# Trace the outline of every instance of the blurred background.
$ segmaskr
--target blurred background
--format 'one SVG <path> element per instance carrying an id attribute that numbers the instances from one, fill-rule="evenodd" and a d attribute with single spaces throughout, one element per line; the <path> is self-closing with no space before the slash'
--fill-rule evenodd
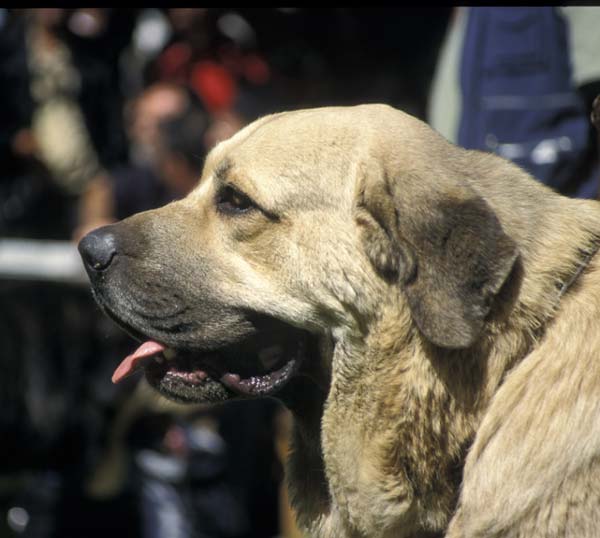
<path id="1" fill-rule="evenodd" d="M 467 9 L 349 8 L 248 8 L 108 9 L 74 8 L 66 9 L 0 9 L 0 537 L 23 537 L 258 538 L 298 536 L 282 483 L 290 417 L 274 399 L 235 403 L 216 408 L 178 407 L 159 400 L 138 377 L 112 386 L 111 372 L 137 345 L 100 312 L 93 301 L 74 245 L 89 230 L 184 196 L 196 183 L 209 148 L 263 114 L 306 107 L 383 102 L 426 120 L 454 143 L 503 154 L 566 194 L 597 197 L 598 143 L 587 117 L 600 80 L 597 8 L 583 14 L 552 8 L 485 8 L 470 17 Z M 571 35 L 581 36 L 576 63 L 570 56 Z M 568 25 L 579 24 L 577 35 Z"/>

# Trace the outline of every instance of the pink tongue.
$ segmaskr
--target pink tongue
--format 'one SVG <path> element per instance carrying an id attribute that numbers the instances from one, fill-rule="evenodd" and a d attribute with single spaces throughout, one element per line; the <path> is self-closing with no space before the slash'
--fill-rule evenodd
<path id="1" fill-rule="evenodd" d="M 166 347 L 161 344 L 153 341 L 147 341 L 140 346 L 134 353 L 126 357 L 120 364 L 115 371 L 112 377 L 112 382 L 116 384 L 139 368 L 142 361 L 147 358 L 152 357 L 164 351 Z"/>

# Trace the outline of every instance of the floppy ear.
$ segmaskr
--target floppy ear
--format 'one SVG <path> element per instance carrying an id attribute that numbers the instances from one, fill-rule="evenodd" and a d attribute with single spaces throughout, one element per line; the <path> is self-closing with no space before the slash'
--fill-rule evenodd
<path id="1" fill-rule="evenodd" d="M 448 348 L 465 348 L 471 346 L 479 335 L 494 298 L 509 275 L 518 254 L 514 241 L 505 234 L 495 214 L 485 200 L 474 191 L 466 182 L 448 177 L 418 177 L 413 172 L 390 177 L 380 168 L 376 170 L 369 166 L 364 168 L 358 191 L 357 208 L 357 221 L 360 226 L 364 248 L 376 270 L 387 279 L 397 280 L 404 290 L 414 320 L 422 333 L 434 344 Z"/>

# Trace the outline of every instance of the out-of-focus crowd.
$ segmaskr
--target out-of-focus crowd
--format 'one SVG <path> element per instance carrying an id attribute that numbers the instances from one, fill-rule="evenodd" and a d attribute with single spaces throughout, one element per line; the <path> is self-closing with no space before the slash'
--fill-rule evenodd
<path id="1" fill-rule="evenodd" d="M 208 8 L 160 9 L 41 8 L 0 10 L 0 237 L 74 241 L 93 228 L 182 197 L 196 184 L 208 149 L 265 113 L 307 106 L 383 101 L 424 117 L 427 84 L 450 10 L 428 17 L 423 10 L 258 8 L 252 9 Z M 244 402 L 215 409 L 177 408 L 160 403 L 137 378 L 115 387 L 110 383 L 111 371 L 136 345 L 97 310 L 87 289 L 71 286 L 0 278 L 0 536 L 55 537 L 85 536 L 259 538 L 294 534 L 281 484 L 288 415 L 273 401 Z"/>
<path id="2" fill-rule="evenodd" d="M 395 22 L 385 10 L 353 10 L 246 9 L 186 8 L 182 9 L 56 9 L 2 10 L 0 16 L 0 74 L 2 78 L 1 181 L 0 233 L 11 236 L 76 237 L 97 224 L 161 204 L 187 192 L 197 179 L 206 150 L 258 116 L 285 109 L 330 104 L 353 104 L 365 101 L 386 101 L 423 117 L 426 81 L 433 70 L 436 45 L 440 41 L 446 19 L 444 10 L 429 19 L 421 13 L 395 13 Z M 415 54 L 406 47 L 419 29 L 414 20 L 430 28 L 431 42 Z"/>

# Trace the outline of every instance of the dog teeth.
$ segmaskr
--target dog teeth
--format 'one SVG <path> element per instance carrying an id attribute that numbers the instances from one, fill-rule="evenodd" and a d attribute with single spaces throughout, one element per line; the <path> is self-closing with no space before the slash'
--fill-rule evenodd
<path id="1" fill-rule="evenodd" d="M 177 354 L 176 351 L 170 348 L 166 348 L 163 352 L 164 357 L 168 360 L 171 360 L 175 358 Z"/>
<path id="2" fill-rule="evenodd" d="M 270 368 L 276 365 L 283 353 L 283 349 L 280 345 L 275 345 L 262 349 L 258 354 L 259 359 L 265 368 Z"/>

